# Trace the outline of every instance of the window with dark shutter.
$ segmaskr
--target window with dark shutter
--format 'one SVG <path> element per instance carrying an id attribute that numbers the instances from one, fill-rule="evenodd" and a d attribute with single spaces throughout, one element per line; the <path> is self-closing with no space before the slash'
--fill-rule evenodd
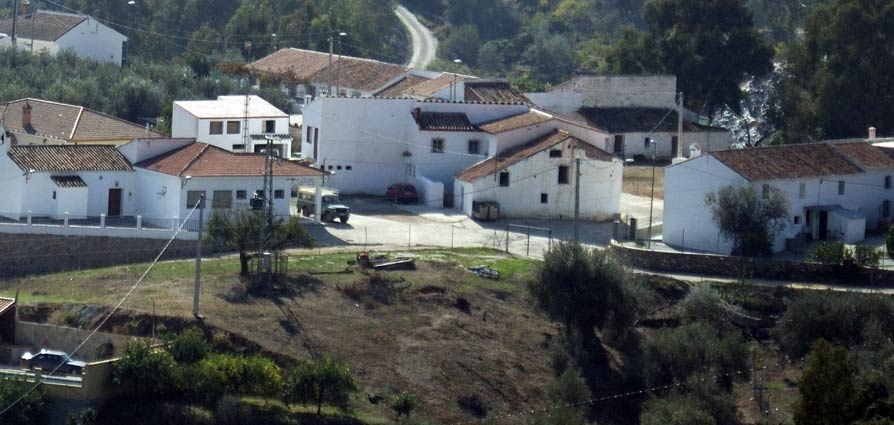
<path id="1" fill-rule="evenodd" d="M 569 184 L 569 167 L 567 166 L 559 166 L 558 169 L 558 184 Z"/>
<path id="2" fill-rule="evenodd" d="M 508 187 L 510 183 L 509 172 L 501 172 L 499 176 L 499 185 L 502 187 Z"/>

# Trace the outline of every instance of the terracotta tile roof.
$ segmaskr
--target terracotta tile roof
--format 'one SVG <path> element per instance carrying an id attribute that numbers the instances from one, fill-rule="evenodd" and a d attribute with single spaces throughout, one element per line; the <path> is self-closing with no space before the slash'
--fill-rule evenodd
<path id="1" fill-rule="evenodd" d="M 266 155 L 262 154 L 237 154 L 214 146 L 201 143 L 193 143 L 184 147 L 136 164 L 137 167 L 177 176 L 208 177 L 247 176 L 263 176 L 265 167 Z M 273 169 L 273 175 L 278 176 L 322 176 L 324 171 L 292 161 L 283 160 L 275 163 Z"/>
<path id="2" fill-rule="evenodd" d="M 510 83 L 503 81 L 469 81 L 464 84 L 464 99 L 468 102 L 484 102 L 507 103 L 531 103 L 529 99 L 521 92 L 511 87 Z"/>
<path id="3" fill-rule="evenodd" d="M 51 176 L 51 180 L 60 188 L 74 188 L 87 187 L 87 184 L 82 180 L 80 176 L 72 175 L 70 176 Z"/>
<path id="4" fill-rule="evenodd" d="M 479 128 L 487 133 L 496 134 L 543 123 L 554 119 L 551 115 L 532 110 L 531 111 L 501 119 L 479 124 Z"/>
<path id="5" fill-rule="evenodd" d="M 271 73 L 283 75 L 295 81 L 302 82 L 308 82 L 311 76 L 328 65 L 328 54 L 314 51 L 291 48 L 281 49 L 265 57 L 254 62 L 248 66 L 250 69 L 264 73 Z"/>
<path id="6" fill-rule="evenodd" d="M 598 108 L 584 107 L 577 111 L 572 119 L 582 120 L 592 126 L 605 129 L 613 133 L 649 132 L 653 130 L 660 132 L 677 132 L 678 120 L 676 111 L 668 111 L 668 109 L 638 107 Z M 710 131 L 729 132 L 722 128 L 701 125 L 689 122 L 684 122 L 684 132 L 701 132 Z"/>
<path id="7" fill-rule="evenodd" d="M 508 150 L 497 157 L 484 160 L 463 170 L 456 175 L 456 179 L 467 182 L 474 182 L 484 177 L 489 176 L 523 160 L 563 142 L 570 140 L 580 149 L 584 150 L 590 158 L 595 158 L 606 161 L 611 161 L 612 156 L 574 137 L 562 130 L 556 130 L 523 145 Z"/>
<path id="8" fill-rule="evenodd" d="M 832 147 L 862 167 L 867 169 L 890 168 L 894 168 L 894 160 L 882 149 L 866 142 L 860 141 L 848 143 L 829 143 Z"/>
<path id="9" fill-rule="evenodd" d="M 28 98 L 10 102 L 4 106 L 0 106 L 0 121 L 10 132 L 33 135 L 76 143 L 127 140 L 138 138 L 161 138 L 167 136 L 155 131 L 146 131 L 145 127 L 90 109 L 79 106 Z M 22 121 L 23 109 L 27 103 L 31 108 L 31 124 L 25 128 Z"/>
<path id="10" fill-rule="evenodd" d="M 448 87 L 456 81 L 457 82 L 473 79 L 473 77 L 450 73 L 444 73 L 437 77 L 421 83 L 408 89 L 404 94 L 410 96 L 431 97 L 437 92 Z"/>
<path id="11" fill-rule="evenodd" d="M 260 72 L 278 74 L 293 81 L 305 83 L 327 83 L 329 78 L 329 57 L 328 53 L 292 48 L 279 50 L 249 65 L 250 69 Z M 368 91 L 373 91 L 408 71 L 409 67 L 374 60 L 345 56 L 334 56 L 332 66 L 333 88 L 337 85 L 341 88 Z"/>
<path id="12" fill-rule="evenodd" d="M 11 146 L 8 155 L 24 172 L 32 169 L 39 172 L 103 171 L 131 171 L 132 167 L 125 157 L 121 154 L 115 146 L 105 145 L 61 145 L 29 146 Z"/>
<path id="13" fill-rule="evenodd" d="M 366 92 L 372 92 L 410 70 L 406 66 L 393 64 L 367 59 L 348 57 L 343 56 L 332 63 L 333 93 L 335 93 L 336 88 L 360 90 Z M 328 82 L 329 74 L 329 67 L 327 66 L 310 76 L 310 82 L 323 83 Z"/>
<path id="14" fill-rule="evenodd" d="M 420 130 L 437 131 L 477 131 L 477 128 L 471 124 L 468 117 L 465 113 L 453 112 L 430 112 L 422 111 L 417 122 L 419 125 Z"/>
<path id="15" fill-rule="evenodd" d="M 415 86 L 430 80 L 429 78 L 413 75 L 407 75 L 406 77 L 397 83 L 375 94 L 377 97 L 399 97 L 404 95 L 406 91 Z"/>
<path id="16" fill-rule="evenodd" d="M 750 181 L 757 181 L 781 179 L 790 179 L 836 175 L 846 175 L 859 174 L 864 171 L 842 152 L 848 149 L 829 143 L 808 144 L 787 145 L 720 151 L 709 153 L 721 162 Z M 877 150 L 878 161 L 884 161 L 880 158 L 887 155 L 882 150 Z"/>
<path id="17" fill-rule="evenodd" d="M 33 39 L 45 41 L 55 41 L 57 40 L 83 22 L 88 19 L 88 16 L 53 12 L 39 11 L 29 15 L 19 16 L 16 23 L 16 30 L 17 36 L 21 39 Z M 0 21 L 0 33 L 11 34 L 13 21 L 12 19 Z"/>
<path id="18" fill-rule="evenodd" d="M 7 310 L 12 308 L 15 304 L 15 300 L 14 299 L 6 298 L 0 298 L 0 315 L 1 315 L 7 311 Z"/>

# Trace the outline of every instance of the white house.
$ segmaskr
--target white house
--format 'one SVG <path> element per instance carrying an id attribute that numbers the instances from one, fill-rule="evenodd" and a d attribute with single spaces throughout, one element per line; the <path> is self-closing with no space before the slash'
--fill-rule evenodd
<path id="1" fill-rule="evenodd" d="M 256 95 L 240 96 L 219 96 L 217 100 L 183 101 L 175 101 L 173 106 L 172 125 L 172 138 L 193 138 L 200 142 L 209 144 L 238 153 L 261 153 L 267 149 L 268 139 L 272 140 L 273 148 L 280 157 L 291 158 L 291 146 L 293 139 L 289 132 L 289 115 Z"/>
<path id="2" fill-rule="evenodd" d="M 26 98 L 0 104 L 0 122 L 5 128 L 13 143 L 19 145 L 88 144 L 123 145 L 135 139 L 162 138 L 167 136 L 142 126 L 85 107 L 31 98 Z"/>
<path id="3" fill-rule="evenodd" d="M 139 140 L 121 149 L 135 160 L 135 169 L 138 198 L 137 209 L 147 217 L 179 217 L 183 219 L 204 193 L 207 203 L 205 208 L 220 209 L 248 209 L 250 200 L 255 193 L 264 198 L 264 175 L 267 156 L 263 154 L 235 153 L 207 144 L 182 139 L 165 141 Z M 290 216 L 291 189 L 299 185 L 321 186 L 324 173 L 320 170 L 294 161 L 278 160 L 273 163 L 273 184 L 274 214 L 280 216 Z"/>
<path id="4" fill-rule="evenodd" d="M 706 152 L 729 149 L 731 141 L 731 133 L 725 129 L 702 124 L 703 119 L 693 112 L 679 107 L 677 95 L 677 77 L 669 75 L 621 75 L 617 76 L 580 76 L 553 87 L 548 92 L 524 94 L 538 107 L 575 121 L 606 130 L 612 135 L 612 152 L 627 159 L 640 158 L 649 159 L 654 152 L 656 159 L 669 159 L 677 157 L 689 157 L 691 151 Z M 683 113 L 682 129 L 680 125 L 678 113 Z M 656 141 L 654 145 L 650 145 L 646 138 Z"/>
<path id="5" fill-rule="evenodd" d="M 580 212 L 583 219 L 605 220 L 619 213 L 623 163 L 608 153 L 561 130 L 555 129 L 526 143 L 509 148 L 458 173 L 454 185 L 455 206 L 468 215 L 472 215 L 474 202 L 497 202 L 500 206 L 500 215 L 504 217 L 533 217 L 555 219 L 573 218 L 575 214 L 575 191 L 576 179 L 580 178 Z M 576 166 L 580 158 L 580 169 Z"/>
<path id="6" fill-rule="evenodd" d="M 29 214 L 36 217 L 64 218 L 66 214 L 75 219 L 104 214 L 111 217 L 135 214 L 137 205 L 135 193 L 136 187 L 133 169 L 129 161 L 112 145 L 73 145 L 13 146 L 5 131 L 0 133 L 0 182 L 0 199 L 4 199 L 0 215 L 17 220 Z"/>
<path id="7" fill-rule="evenodd" d="M 836 239 L 855 244 L 865 238 L 865 231 L 890 222 L 892 215 L 894 160 L 881 149 L 863 141 L 831 141 L 813 144 L 789 145 L 712 152 L 666 168 L 663 235 L 664 243 L 680 248 L 728 254 L 732 252 L 732 242 L 722 237 L 705 202 L 706 196 L 727 185 L 739 186 L 750 185 L 759 193 L 769 193 L 770 188 L 781 190 L 788 202 L 788 217 L 784 230 L 773 242 L 773 252 L 780 252 L 791 242 L 809 239 L 817 240 Z"/>
<path id="8" fill-rule="evenodd" d="M 15 23 L 16 45 L 18 50 L 29 51 L 33 53 L 47 53 L 54 55 L 63 50 L 70 50 L 79 56 L 102 62 L 110 62 L 120 66 L 124 57 L 126 37 L 90 16 L 48 11 L 39 11 L 31 13 L 27 6 L 23 4 L 23 9 Z M 0 21 L 0 33 L 7 36 L 0 38 L 0 48 L 12 48 L 13 19 Z"/>

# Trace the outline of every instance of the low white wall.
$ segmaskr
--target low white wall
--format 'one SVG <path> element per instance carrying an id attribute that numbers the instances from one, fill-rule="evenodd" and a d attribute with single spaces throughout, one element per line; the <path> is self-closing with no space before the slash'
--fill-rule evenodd
<path id="1" fill-rule="evenodd" d="M 443 207 L 444 194 L 444 184 L 439 182 L 435 182 L 423 176 L 417 176 L 410 179 L 414 186 L 416 187 L 420 202 L 430 207 L 441 208 Z"/>
<path id="2" fill-rule="evenodd" d="M 78 236 L 115 237 L 150 239 L 168 239 L 173 235 L 173 230 L 145 229 L 140 230 L 136 229 L 116 228 L 106 227 L 106 228 L 87 226 L 69 226 L 34 224 L 33 225 L 10 223 L 2 223 L 0 226 L 0 233 L 21 234 L 38 234 L 45 235 Z M 188 232 L 184 230 L 177 235 L 175 239 L 188 240 L 197 240 L 197 233 L 192 232 Z"/>

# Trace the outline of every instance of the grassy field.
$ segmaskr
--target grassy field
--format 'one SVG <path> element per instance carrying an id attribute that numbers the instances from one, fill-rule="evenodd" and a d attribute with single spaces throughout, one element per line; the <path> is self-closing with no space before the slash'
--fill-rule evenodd
<path id="1" fill-rule="evenodd" d="M 636 165 L 624 167 L 622 192 L 641 196 L 650 196 L 652 187 L 652 166 L 645 166 Z M 664 168 L 659 166 L 655 168 L 655 197 L 659 199 L 664 199 Z"/>
<path id="2" fill-rule="evenodd" d="M 448 423 L 471 419 L 458 405 L 458 397 L 477 393 L 492 412 L 508 412 L 543 401 L 545 384 L 552 379 L 544 339 L 558 332 L 554 324 L 532 311 L 522 285 L 535 272 L 536 262 L 482 249 L 415 252 L 417 270 L 365 273 L 350 264 L 353 254 L 294 255 L 289 261 L 289 277 L 275 293 L 251 294 L 238 276 L 239 265 L 236 259 L 206 260 L 202 266 L 201 312 L 206 323 L 244 337 L 260 345 L 263 349 L 299 360 L 321 354 L 334 354 L 346 360 L 362 387 L 354 403 L 359 418 L 392 418 L 386 403 L 370 404 L 366 398 L 406 389 L 420 397 L 419 414 L 435 423 Z M 66 303 L 114 305 L 125 294 L 145 270 L 144 264 L 0 281 L 0 296 L 13 296 L 18 289 L 21 303 Z M 164 316 L 191 317 L 195 266 L 191 260 L 158 263 L 122 308 L 139 312 L 154 312 Z M 479 278 L 464 268 L 486 264 L 500 271 L 503 279 L 496 281 Z M 372 280 L 386 283 L 394 289 L 371 295 L 357 290 Z"/>

